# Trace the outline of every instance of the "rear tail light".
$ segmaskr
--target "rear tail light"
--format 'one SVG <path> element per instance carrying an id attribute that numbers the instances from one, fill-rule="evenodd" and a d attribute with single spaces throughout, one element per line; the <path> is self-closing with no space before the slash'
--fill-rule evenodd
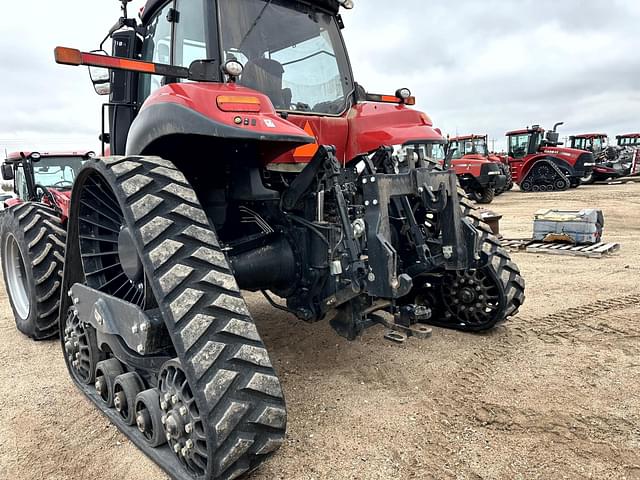
<path id="1" fill-rule="evenodd" d="M 249 96 L 226 95 L 226 96 L 217 96 L 217 104 L 219 109 L 226 112 L 261 112 L 261 103 L 259 97 Z"/>

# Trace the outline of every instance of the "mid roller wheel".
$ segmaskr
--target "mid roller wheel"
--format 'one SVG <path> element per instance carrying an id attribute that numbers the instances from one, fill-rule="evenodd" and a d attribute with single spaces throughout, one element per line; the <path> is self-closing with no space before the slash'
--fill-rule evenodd
<path id="1" fill-rule="evenodd" d="M 150 389 L 139 393 L 135 400 L 135 416 L 138 429 L 151 447 L 155 448 L 166 443 L 166 436 L 162 422 L 163 413 L 160 407 L 160 401 L 158 389 Z"/>
<path id="2" fill-rule="evenodd" d="M 121 363 L 113 358 L 99 362 L 96 366 L 95 381 L 95 387 L 97 392 L 108 407 L 110 408 L 114 406 L 114 386 L 116 378 L 120 375 L 124 373 Z"/>
<path id="3" fill-rule="evenodd" d="M 115 379 L 113 391 L 114 399 L 114 406 L 124 421 L 129 425 L 136 423 L 135 407 L 135 403 L 137 396 L 144 388 L 144 382 L 136 372 L 130 372 L 120 375 Z"/>

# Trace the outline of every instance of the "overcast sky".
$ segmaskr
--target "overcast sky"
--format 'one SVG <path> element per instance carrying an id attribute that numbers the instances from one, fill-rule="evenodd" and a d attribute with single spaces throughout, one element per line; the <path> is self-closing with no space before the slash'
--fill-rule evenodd
<path id="1" fill-rule="evenodd" d="M 427 112 L 444 133 L 488 133 L 501 149 L 506 131 L 536 123 L 550 127 L 557 121 L 564 121 L 560 136 L 599 130 L 612 135 L 640 130 L 640 1 L 636 0 L 520 0 L 516 1 L 438 0 L 357 0 L 355 9 L 343 14 L 347 28 L 344 32 L 357 80 L 372 93 L 392 93 L 399 87 L 409 86 L 418 99 L 417 108 Z M 63 148 L 98 149 L 97 137 L 100 130 L 100 105 L 104 97 L 95 96 L 85 69 L 59 66 L 53 62 L 53 49 L 57 44 L 88 50 L 94 49 L 120 13 L 118 0 L 22 0 L 18 2 L 4 2 L 0 33 L 0 107 L 0 148 L 51 150 Z M 131 11 L 135 13 L 143 1 L 133 0 Z"/>

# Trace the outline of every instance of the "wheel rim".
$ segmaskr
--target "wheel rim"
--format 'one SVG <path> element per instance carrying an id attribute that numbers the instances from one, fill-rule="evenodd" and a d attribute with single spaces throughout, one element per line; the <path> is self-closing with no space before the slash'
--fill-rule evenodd
<path id="1" fill-rule="evenodd" d="M 494 280 L 482 270 L 470 270 L 447 273 L 445 282 L 442 287 L 442 298 L 446 307 L 445 317 L 449 319 L 454 317 L 464 324 L 479 326 L 492 321 L 500 307 L 500 293 Z"/>
<path id="2" fill-rule="evenodd" d="M 80 191 L 80 208 L 79 213 L 80 251 L 87 285 L 95 289 L 142 307 L 146 305 L 150 293 L 141 263 L 134 248 L 130 233 L 126 225 L 122 211 L 114 194 L 106 182 L 98 174 L 87 177 Z"/>
<path id="3" fill-rule="evenodd" d="M 16 238 L 11 234 L 9 234 L 5 243 L 2 254 L 6 278 L 7 278 L 7 285 L 12 303 L 18 316 L 23 320 L 27 319 L 30 313 L 31 308 L 29 300 L 27 278 L 28 278 L 24 260 Z"/>

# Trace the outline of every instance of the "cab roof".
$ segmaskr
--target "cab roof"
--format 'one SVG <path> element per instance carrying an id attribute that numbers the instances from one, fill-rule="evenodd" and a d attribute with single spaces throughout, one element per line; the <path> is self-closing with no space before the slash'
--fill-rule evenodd
<path id="1" fill-rule="evenodd" d="M 81 157 L 85 158 L 91 155 L 96 153 L 92 151 L 65 151 L 53 152 L 19 151 L 8 153 L 5 161 L 10 162 L 16 162 L 21 160 L 25 157 L 29 157 L 32 153 L 40 153 L 41 158 L 54 157 Z"/>
<path id="2" fill-rule="evenodd" d="M 608 135 L 604 133 L 590 133 L 586 134 L 580 134 L 572 136 L 572 138 L 585 139 L 591 139 L 603 137 L 607 137 Z"/>
<path id="3" fill-rule="evenodd" d="M 319 7 L 330 12 L 331 14 L 335 15 L 338 13 L 340 5 L 338 0 L 278 0 L 284 3 L 301 3 Z M 147 0 L 147 1 L 141 12 L 141 18 L 143 23 L 147 22 L 156 10 L 159 7 L 169 2 L 166 0 Z M 242 0 L 234 0 L 237 1 L 244 1 Z"/>
<path id="4" fill-rule="evenodd" d="M 449 140 L 451 142 L 465 141 L 468 140 L 483 139 L 488 135 L 475 134 L 468 134 L 470 135 L 465 135 L 454 137 L 450 137 Z"/>
<path id="5" fill-rule="evenodd" d="M 511 131 L 506 133 L 506 136 L 519 135 L 532 133 L 536 132 L 539 133 L 543 133 L 545 132 L 544 128 L 543 128 L 538 125 L 533 125 L 533 126 L 518 130 Z"/>

